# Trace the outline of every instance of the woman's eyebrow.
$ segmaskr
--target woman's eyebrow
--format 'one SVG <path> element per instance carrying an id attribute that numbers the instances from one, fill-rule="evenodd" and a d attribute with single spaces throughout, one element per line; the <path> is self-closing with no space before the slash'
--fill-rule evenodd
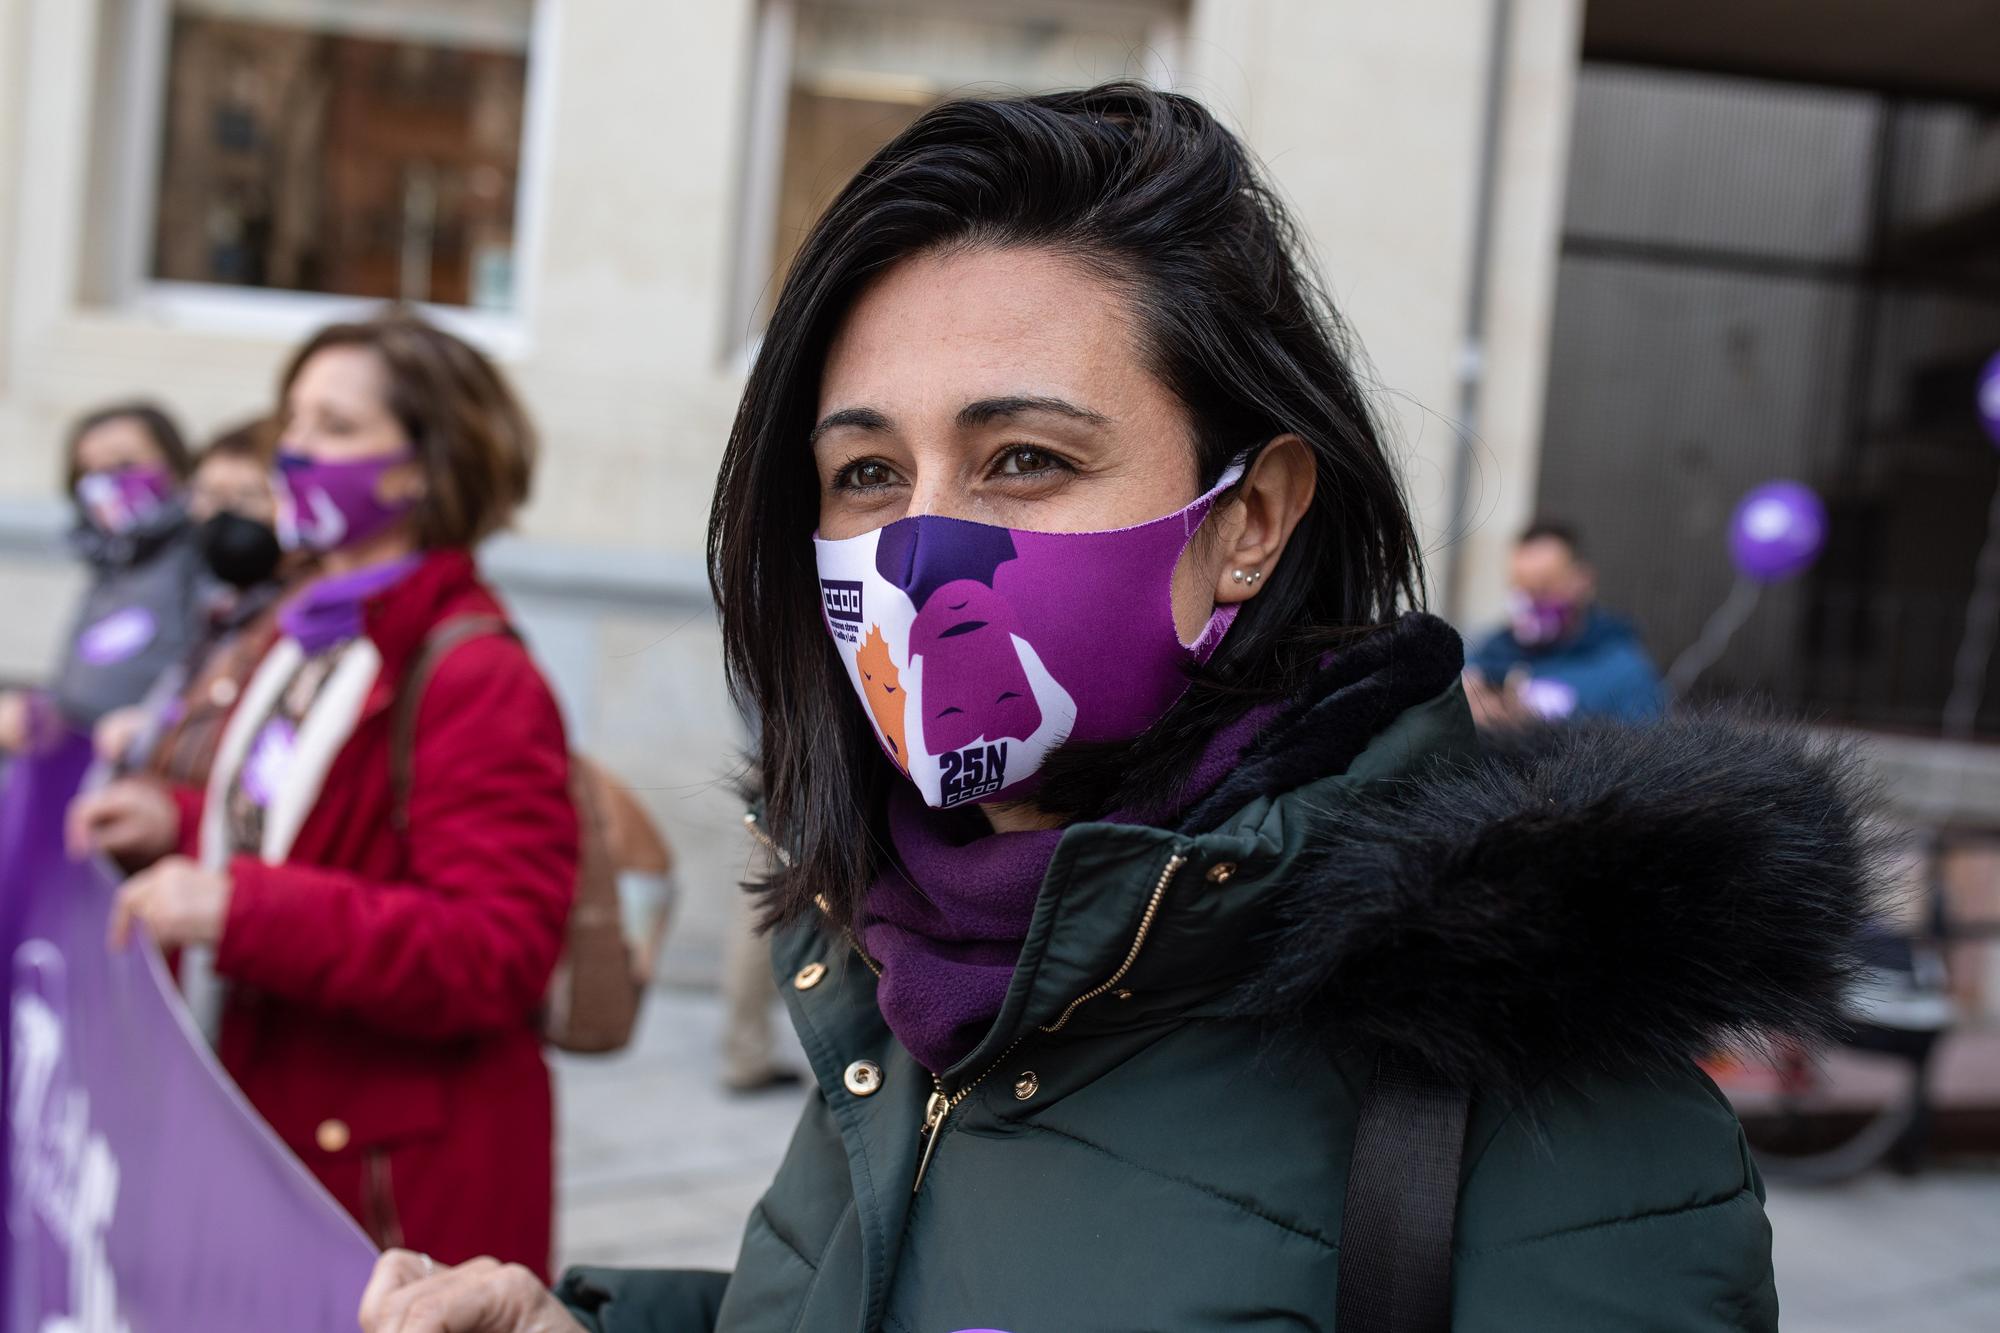
<path id="1" fill-rule="evenodd" d="M 1006 396 L 977 400 L 962 407 L 956 417 L 959 428 L 972 428 L 1017 415 L 1039 412 L 1052 414 L 1096 425 L 1109 425 L 1111 419 L 1105 415 L 1060 398 L 1041 396 Z"/>
<path id="2" fill-rule="evenodd" d="M 808 446 L 814 445 L 825 434 L 835 429 L 844 427 L 855 428 L 874 433 L 888 432 L 892 427 L 889 419 L 882 413 L 872 408 L 860 407 L 841 408 L 829 414 L 816 425 L 808 437 Z"/>

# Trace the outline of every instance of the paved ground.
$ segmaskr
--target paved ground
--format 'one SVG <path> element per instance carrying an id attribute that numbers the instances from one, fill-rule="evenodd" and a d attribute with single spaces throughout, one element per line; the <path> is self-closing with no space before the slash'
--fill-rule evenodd
<path id="1" fill-rule="evenodd" d="M 739 1099 L 723 1092 L 719 1084 L 721 1005 L 713 993 L 658 989 L 651 992 L 634 1047 L 611 1057 L 558 1057 L 560 1215 L 558 1227 L 558 1266 L 579 1261 L 645 1267 L 733 1267 L 741 1226 L 778 1165 L 805 1094 L 801 1088 Z M 804 1060 L 774 1000 L 774 1025 L 803 1072 Z"/>
<path id="2" fill-rule="evenodd" d="M 1786 1333 L 1993 1333 L 2000 1328 L 2000 1169 L 1935 1170 L 1911 1182 L 1883 1172 L 1833 1189 L 1774 1192 L 1771 1204 L 1779 1285 Z"/>
<path id="3" fill-rule="evenodd" d="M 561 1061 L 563 1207 L 560 1246 L 563 1260 L 662 1266 L 729 1267 L 743 1220 L 779 1161 L 802 1095 L 790 1092 L 744 1100 L 727 1097 L 717 1086 L 720 1005 L 712 995 L 666 990 L 653 995 L 636 1048 L 613 1058 Z M 2000 1328 L 2000 1169 L 1961 1167 L 1907 1181 L 1883 1174 L 1828 1191 L 1776 1191 L 1771 1202 L 1786 1333 L 1996 1333 Z"/>

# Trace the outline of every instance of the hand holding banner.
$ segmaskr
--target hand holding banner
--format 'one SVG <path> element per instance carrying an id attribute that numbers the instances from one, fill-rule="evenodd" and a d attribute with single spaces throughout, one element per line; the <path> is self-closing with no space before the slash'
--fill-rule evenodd
<path id="1" fill-rule="evenodd" d="M 90 759 L 80 737 L 49 755 L 15 761 L 0 792 L 0 961 L 5 963 L 8 1051 L 0 1119 L 7 1126 L 7 1245 L 0 1269 L 0 1328 L 9 1333 L 245 1333 L 349 1331 L 375 1256 L 366 1238 L 252 1111 L 200 1043 L 151 943 L 138 938 L 113 955 L 104 941 L 114 886 L 103 867 L 71 861 L 62 847 L 62 815 Z"/>

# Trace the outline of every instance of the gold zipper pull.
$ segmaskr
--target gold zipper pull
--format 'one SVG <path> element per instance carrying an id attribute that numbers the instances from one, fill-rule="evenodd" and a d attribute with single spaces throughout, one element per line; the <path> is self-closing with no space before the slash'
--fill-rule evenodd
<path id="1" fill-rule="evenodd" d="M 940 1139 L 943 1120 L 950 1109 L 950 1103 L 940 1087 L 930 1095 L 926 1105 L 923 1124 L 920 1130 L 923 1146 L 912 1189 L 913 1195 L 919 1190 L 929 1163 Z"/>

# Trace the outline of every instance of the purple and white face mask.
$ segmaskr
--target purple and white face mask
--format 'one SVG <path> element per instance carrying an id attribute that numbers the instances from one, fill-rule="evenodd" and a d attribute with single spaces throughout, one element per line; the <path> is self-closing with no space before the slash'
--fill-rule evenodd
<path id="1" fill-rule="evenodd" d="M 281 546 L 288 550 L 299 549 L 323 553 L 361 542 L 385 530 L 409 512 L 415 500 L 406 494 L 385 499 L 382 483 L 389 472 L 412 462 L 410 453 L 331 463 L 279 447 L 274 481 L 277 503 L 277 530 Z"/>
<path id="2" fill-rule="evenodd" d="M 158 466 L 140 466 L 83 475 L 76 484 L 76 498 L 92 525 L 111 536 L 122 535 L 143 523 L 161 510 L 175 490 L 175 479 L 166 468 Z"/>
<path id="3" fill-rule="evenodd" d="M 1243 475 L 1233 466 L 1214 488 L 1181 510 L 1133 528 L 1075 533 L 1042 533 L 931 515 L 912 516 L 848 539 L 814 539 L 825 623 L 884 749 L 934 809 L 1025 795 L 1024 785 L 1064 742 L 1129 740 L 1159 718 L 1189 687 L 1188 667 L 1212 656 L 1239 608 L 1218 606 L 1192 645 L 1181 642 L 1172 613 L 1174 567 L 1219 496 Z"/>
<path id="4" fill-rule="evenodd" d="M 1565 600 L 1540 600 L 1516 591 L 1509 596 L 1509 612 L 1510 628 L 1517 643 L 1531 647 L 1552 644 L 1568 634 L 1576 622 L 1578 609 L 1575 603 Z"/>

